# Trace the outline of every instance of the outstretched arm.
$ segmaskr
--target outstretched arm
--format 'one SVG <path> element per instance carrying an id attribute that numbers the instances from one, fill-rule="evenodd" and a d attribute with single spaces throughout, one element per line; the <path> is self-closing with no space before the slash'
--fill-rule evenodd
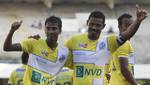
<path id="1" fill-rule="evenodd" d="M 120 41 L 122 41 L 121 45 L 122 44 L 127 40 L 129 40 L 133 35 L 134 37 L 134 35 L 137 31 L 141 23 L 147 16 L 147 11 L 144 9 L 143 9 L 137 5 L 136 6 L 136 18 L 134 22 L 129 26 L 127 30 L 121 33 L 120 36 L 120 38 L 121 36 Z"/>
<path id="2" fill-rule="evenodd" d="M 3 48 L 4 51 L 21 51 L 22 49 L 20 43 L 18 43 L 12 44 L 12 38 L 14 33 L 18 28 L 19 30 L 20 25 L 21 27 L 22 21 L 18 22 L 15 22 L 13 23 L 9 32 L 5 40 Z"/>

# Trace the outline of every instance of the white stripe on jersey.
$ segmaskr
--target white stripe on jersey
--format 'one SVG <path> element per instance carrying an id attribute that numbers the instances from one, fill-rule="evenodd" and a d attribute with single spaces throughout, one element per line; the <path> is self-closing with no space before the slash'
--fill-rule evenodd
<path id="1" fill-rule="evenodd" d="M 49 74 L 52 76 L 55 76 L 61 69 L 64 65 L 67 59 L 69 52 L 70 51 L 66 48 L 62 47 L 63 48 L 59 48 L 58 52 L 58 56 L 56 62 L 53 62 L 49 60 L 43 58 L 39 56 L 34 54 L 30 54 L 29 56 L 28 65 L 39 70 Z"/>
<path id="2" fill-rule="evenodd" d="M 79 63 L 87 63 L 88 64 L 89 63 L 94 64 L 98 66 L 103 66 L 109 62 L 110 56 L 110 52 L 108 50 L 107 43 L 107 39 L 105 38 L 103 39 L 97 44 L 96 51 L 88 51 L 84 50 L 86 51 L 82 50 L 75 50 L 73 51 L 74 59 L 73 60 L 76 64 L 76 62 Z"/>

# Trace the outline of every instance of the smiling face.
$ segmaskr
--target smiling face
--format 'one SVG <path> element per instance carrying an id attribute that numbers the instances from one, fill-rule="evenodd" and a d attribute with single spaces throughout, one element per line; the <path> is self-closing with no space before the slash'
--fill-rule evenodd
<path id="1" fill-rule="evenodd" d="M 102 18 L 98 18 L 92 17 L 87 21 L 88 29 L 88 35 L 89 39 L 93 40 L 97 40 L 99 37 L 101 32 L 104 28 L 105 27 L 104 20 Z"/>

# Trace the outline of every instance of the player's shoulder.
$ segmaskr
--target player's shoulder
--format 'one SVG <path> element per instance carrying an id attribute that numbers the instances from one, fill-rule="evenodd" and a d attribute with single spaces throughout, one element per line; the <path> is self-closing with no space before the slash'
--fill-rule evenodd
<path id="1" fill-rule="evenodd" d="M 71 36 L 71 39 L 79 39 L 87 36 L 87 33 L 82 33 L 84 34 L 78 34 Z"/>
<path id="2" fill-rule="evenodd" d="M 40 38 L 40 39 L 28 38 L 26 38 L 22 41 L 34 42 L 43 42 L 45 40 Z"/>

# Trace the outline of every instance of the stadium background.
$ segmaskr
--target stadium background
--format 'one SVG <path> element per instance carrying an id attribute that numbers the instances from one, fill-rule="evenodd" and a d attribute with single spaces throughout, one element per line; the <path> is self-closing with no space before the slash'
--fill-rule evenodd
<path id="1" fill-rule="evenodd" d="M 87 27 L 86 26 L 86 20 L 89 14 L 92 10 L 100 10 L 105 13 L 106 19 L 106 26 L 102 34 L 104 36 L 108 34 L 109 29 L 113 29 L 114 33 L 118 33 L 117 22 L 116 20 L 118 16 L 126 12 L 132 14 L 135 18 L 135 4 L 138 4 L 150 12 L 150 0 L 0 0 L 0 53 L 0 85 L 5 85 L 9 76 L 11 71 L 20 65 L 21 61 L 20 60 L 21 53 L 15 52 L 11 52 L 7 53 L 2 50 L 4 41 L 9 30 L 12 22 L 16 21 L 17 20 L 23 20 L 23 24 L 20 28 L 15 34 L 13 38 L 13 42 L 18 42 L 30 35 L 39 34 L 44 38 L 44 30 L 43 32 L 44 25 L 44 21 L 46 17 L 52 15 L 56 15 L 61 17 L 63 22 L 63 32 L 60 37 L 59 42 L 61 43 L 70 36 L 76 34 L 85 32 Z M 150 85 L 149 81 L 150 77 L 150 56 L 149 54 L 150 50 L 150 46 L 149 41 L 150 43 L 150 37 L 149 39 L 150 32 L 149 27 L 150 17 L 148 17 L 141 25 L 139 30 L 136 34 L 132 39 L 132 44 L 134 48 L 136 57 L 135 73 L 135 77 L 138 79 L 145 79 L 148 81 L 139 81 L 143 83 L 142 85 Z"/>

